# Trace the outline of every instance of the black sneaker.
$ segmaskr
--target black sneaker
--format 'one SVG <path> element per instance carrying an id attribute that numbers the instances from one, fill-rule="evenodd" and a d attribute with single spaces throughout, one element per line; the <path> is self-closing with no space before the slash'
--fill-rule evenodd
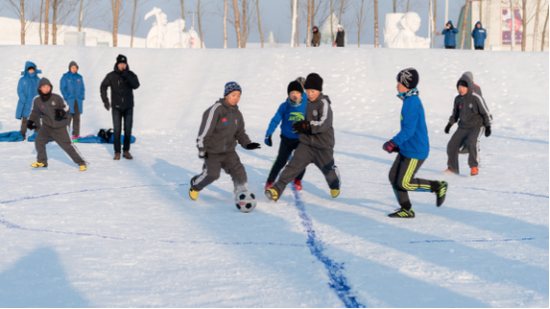
<path id="1" fill-rule="evenodd" d="M 388 217 L 393 218 L 413 218 L 415 217 L 415 213 L 413 209 L 407 210 L 403 208 L 400 208 L 399 210 L 395 212 L 388 215 Z"/>
<path id="2" fill-rule="evenodd" d="M 440 185 L 438 189 L 435 191 L 436 195 L 436 203 L 437 207 L 441 206 L 443 203 L 445 199 L 446 193 L 448 187 L 448 183 L 444 181 L 439 181 Z"/>

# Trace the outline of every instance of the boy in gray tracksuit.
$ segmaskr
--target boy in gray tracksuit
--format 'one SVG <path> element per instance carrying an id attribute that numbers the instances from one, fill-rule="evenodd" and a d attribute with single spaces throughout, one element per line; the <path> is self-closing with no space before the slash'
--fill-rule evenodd
<path id="1" fill-rule="evenodd" d="M 275 184 L 271 187 L 265 190 L 265 194 L 270 200 L 277 201 L 280 197 L 285 189 L 286 185 L 294 179 L 311 163 L 315 164 L 322 172 L 331 191 L 331 197 L 336 198 L 340 192 L 340 183 L 339 172 L 334 162 L 333 151 L 335 143 L 334 132 L 332 124 L 333 120 L 330 98 L 322 93 L 322 88 L 323 80 L 317 73 L 310 73 L 307 78 L 304 85 L 308 99 L 304 121 L 298 121 L 293 124 L 293 132 L 299 134 L 299 139 L 300 143 L 291 159 Z"/>
<path id="2" fill-rule="evenodd" d="M 66 115 L 69 110 L 69 106 L 65 102 L 59 95 L 52 93 L 53 86 L 47 78 L 43 78 L 39 81 L 38 88 L 38 96 L 34 97 L 32 111 L 27 126 L 30 129 L 36 129 L 34 122 L 38 120 L 41 115 L 42 119 L 42 125 L 35 139 L 35 146 L 37 153 L 37 162 L 31 164 L 33 168 L 48 167 L 47 159 L 46 144 L 53 138 L 57 143 L 69 156 L 80 167 L 80 171 L 86 171 L 86 162 L 81 155 L 76 146 L 72 143 L 68 128 Z"/>
<path id="3" fill-rule="evenodd" d="M 219 99 L 216 103 L 207 109 L 204 113 L 197 140 L 197 145 L 199 152 L 199 158 L 204 159 L 203 172 L 195 176 L 191 180 L 189 194 L 191 199 L 196 200 L 200 191 L 205 187 L 219 178 L 221 169 L 231 176 L 234 183 L 234 194 L 247 190 L 247 174 L 235 150 L 237 142 L 244 148 L 252 150 L 261 148 L 259 143 L 253 143 L 246 133 L 244 119 L 238 108 L 237 104 L 240 100 L 242 89 L 236 82 L 230 82 L 225 85 L 224 98 Z"/>
<path id="4" fill-rule="evenodd" d="M 444 172 L 459 174 L 459 166 L 458 157 L 460 146 L 464 141 L 468 149 L 469 155 L 468 163 L 471 169 L 471 176 L 478 175 L 479 156 L 478 149 L 479 138 L 483 132 L 483 128 L 485 128 L 485 136 L 489 137 L 491 133 L 491 122 L 492 118 L 486 105 L 481 95 L 473 91 L 475 86 L 467 75 L 463 75 L 459 80 L 457 84 L 457 89 L 459 93 L 455 100 L 452 114 L 444 131 L 448 134 L 453 124 L 459 121 L 457 130 L 453 135 L 447 146 L 448 162 L 448 169 Z"/>

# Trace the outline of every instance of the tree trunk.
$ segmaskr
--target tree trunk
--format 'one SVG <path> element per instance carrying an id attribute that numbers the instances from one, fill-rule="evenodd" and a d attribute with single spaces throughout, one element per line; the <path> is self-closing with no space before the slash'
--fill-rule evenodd
<path id="1" fill-rule="evenodd" d="M 513 51 L 515 47 L 515 15 L 513 3 L 513 0 L 510 0 L 511 24 L 512 25 L 510 30 L 511 32 L 511 50 Z"/>
<path id="2" fill-rule="evenodd" d="M 374 26 L 375 34 L 375 38 L 374 47 L 379 47 L 379 34 L 378 15 L 378 0 L 374 0 L 374 7 L 375 21 Z"/>
<path id="3" fill-rule="evenodd" d="M 345 0 L 340 0 L 340 5 L 341 3 L 340 9 L 339 16 L 338 20 L 341 25 L 342 17 L 343 10 L 344 8 Z"/>
<path id="4" fill-rule="evenodd" d="M 42 16 L 44 0 L 41 0 L 40 14 L 39 29 L 40 45 L 44 44 L 43 43 L 42 32 Z"/>
<path id="5" fill-rule="evenodd" d="M 470 2 L 469 0 L 466 0 L 465 10 L 464 12 L 462 29 L 461 40 L 461 49 L 464 49 L 465 42 L 466 36 L 465 37 L 467 21 L 468 13 Z"/>
<path id="6" fill-rule="evenodd" d="M 199 34 L 201 42 L 201 48 L 204 48 L 203 38 L 201 24 L 200 6 L 201 0 L 198 0 L 197 12 L 198 22 L 199 30 Z"/>
<path id="7" fill-rule="evenodd" d="M 79 16 L 78 25 L 79 25 L 78 28 L 78 32 L 81 32 L 82 24 L 82 17 L 83 11 L 82 13 L 83 7 L 83 0 L 80 0 Z M 135 16 L 135 13 L 134 14 Z"/>
<path id="8" fill-rule="evenodd" d="M 311 10 L 312 8 L 311 17 L 311 24 L 313 28 L 315 25 L 315 0 L 311 0 L 312 4 Z"/>
<path id="9" fill-rule="evenodd" d="M 24 4 L 24 0 L 20 0 L 20 14 L 21 32 L 21 45 L 25 45 L 25 15 L 24 17 L 25 11 Z"/>
<path id="10" fill-rule="evenodd" d="M 228 5 L 228 0 L 225 0 L 224 7 L 224 17 L 223 21 L 224 31 L 224 49 L 227 49 L 227 43 L 228 39 L 227 34 L 227 23 Z"/>
<path id="11" fill-rule="evenodd" d="M 111 0 L 112 4 L 113 16 L 113 30 L 112 34 L 113 38 L 113 47 L 117 47 L 118 45 L 118 39 L 117 41 L 118 35 L 118 30 L 119 16 L 119 12 L 120 0 Z"/>
<path id="12" fill-rule="evenodd" d="M 435 40 L 437 33 L 436 29 L 437 21 L 437 0 L 434 0 L 434 8 L 433 23 L 434 27 L 433 32 L 433 48 L 435 48 Z"/>
<path id="13" fill-rule="evenodd" d="M 549 15 L 550 11 L 548 9 L 547 11 L 547 16 L 545 21 L 543 33 L 542 38 L 541 48 L 541 52 L 544 52 L 545 42 L 547 34 L 547 30 Z"/>
<path id="14" fill-rule="evenodd" d="M 536 41 L 538 33 L 539 22 L 540 8 L 541 4 L 541 0 L 538 0 L 537 3 L 537 7 L 535 19 L 534 33 L 533 38 L 533 46 L 532 51 L 536 51 Z"/>
<path id="15" fill-rule="evenodd" d="M 333 44 L 335 40 L 334 36 L 333 25 L 333 0 L 330 0 L 330 15 L 329 19 L 331 31 L 331 46 L 335 45 Z"/>
<path id="16" fill-rule="evenodd" d="M 295 38 L 296 30 L 297 12 L 297 0 L 293 0 L 292 13 L 291 40 L 290 48 L 291 47 L 295 47 Z"/>
<path id="17" fill-rule="evenodd" d="M 482 12 L 483 14 L 482 6 L 483 2 L 480 0 L 479 3 L 479 20 L 483 25 Z"/>
<path id="18" fill-rule="evenodd" d="M 358 47 L 360 47 L 360 43 L 361 33 L 363 17 L 364 9 L 364 0 L 362 0 L 361 3 L 360 15 L 358 27 Z"/>
<path id="19" fill-rule="evenodd" d="M 306 39 L 306 47 L 309 47 L 310 45 L 310 41 L 311 27 L 311 0 L 308 0 L 307 9 L 307 21 L 306 26 L 307 24 Z"/>
<path id="20" fill-rule="evenodd" d="M 406 12 L 408 13 L 409 12 L 409 8 L 410 0 L 407 0 L 407 5 Z"/>
<path id="21" fill-rule="evenodd" d="M 45 21 L 44 23 L 45 25 L 44 45 L 48 45 L 49 39 L 49 4 L 50 0 L 46 0 L 45 11 L 44 10 Z"/>
<path id="22" fill-rule="evenodd" d="M 181 9 L 182 14 L 182 18 L 184 21 L 185 22 L 185 14 L 184 0 L 180 0 L 180 2 L 182 10 Z M 184 24 L 184 25 L 183 31 L 185 32 L 186 31 L 185 27 L 185 23 Z M 227 0 L 225 1 L 227 4 Z"/>
<path id="23" fill-rule="evenodd" d="M 526 46 L 527 20 L 527 0 L 523 0 L 522 2 L 522 6 L 524 17 L 523 15 L 522 22 L 523 30 L 522 35 L 521 50 L 525 52 Z"/>
<path id="24" fill-rule="evenodd" d="M 261 22 L 259 6 L 259 0 L 256 0 L 256 4 L 258 16 L 258 22 L 259 30 L 261 41 L 261 47 L 264 48 L 264 39 L 262 30 L 261 26 Z"/>
<path id="25" fill-rule="evenodd" d="M 58 1 L 60 0 L 53 0 L 52 7 L 53 14 L 52 19 L 52 45 L 57 45 L 57 14 L 59 2 Z"/>
<path id="26" fill-rule="evenodd" d="M 241 0 L 242 2 L 242 20 L 241 47 L 244 48 L 246 47 L 247 38 L 248 34 L 247 28 L 246 11 L 246 0 Z"/>
<path id="27" fill-rule="evenodd" d="M 393 0 L 393 13 L 396 13 L 396 1 L 398 0 Z"/>
<path id="28" fill-rule="evenodd" d="M 130 47 L 134 47 L 133 46 L 134 30 L 135 18 L 137 8 L 139 0 L 134 0 L 134 7 L 132 20 L 131 27 L 131 42 Z"/>
<path id="29" fill-rule="evenodd" d="M 235 26 L 237 38 L 237 48 L 241 48 L 241 36 L 239 15 L 238 6 L 237 0 L 233 0 L 234 5 L 235 21 Z"/>

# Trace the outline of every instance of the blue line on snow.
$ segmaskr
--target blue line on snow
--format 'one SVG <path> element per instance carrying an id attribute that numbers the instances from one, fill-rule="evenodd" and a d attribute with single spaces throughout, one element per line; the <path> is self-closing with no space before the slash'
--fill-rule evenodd
<path id="1" fill-rule="evenodd" d="M 305 212 L 305 208 L 304 204 L 300 198 L 298 191 L 292 188 L 295 198 L 295 205 L 299 211 L 299 215 L 302 220 L 302 224 L 306 230 L 308 239 L 307 240 L 307 244 L 310 249 L 312 255 L 314 255 L 319 261 L 323 263 L 328 272 L 330 280 L 329 286 L 335 291 L 337 295 L 344 303 L 347 308 L 365 308 L 362 304 L 358 303 L 355 297 L 351 295 L 351 288 L 347 285 L 347 280 L 343 273 L 344 267 L 344 263 L 339 264 L 323 254 L 323 246 L 322 241 L 318 240 L 315 232 L 312 226 L 311 220 Z"/>

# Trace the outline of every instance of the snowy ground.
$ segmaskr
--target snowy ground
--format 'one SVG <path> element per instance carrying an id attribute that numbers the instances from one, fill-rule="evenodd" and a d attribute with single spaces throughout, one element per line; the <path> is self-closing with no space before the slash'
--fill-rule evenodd
<path id="1" fill-rule="evenodd" d="M 111 127 L 110 113 L 104 111 L 99 95 L 99 83 L 112 68 L 118 52 L 128 56 L 130 68 L 139 76 L 142 85 L 136 92 L 134 131 L 137 141 L 132 147 L 133 161 L 112 161 L 112 146 L 83 144 L 77 145 L 91 165 L 86 173 L 79 170 L 54 142 L 48 146 L 49 169 L 37 171 L 28 167 L 36 158 L 33 143 L 0 143 L 0 307 L 438 307 L 549 307 L 549 72 L 548 53 L 520 53 L 436 50 L 341 49 L 189 50 L 101 49 L 55 46 L 0 47 L 0 132 L 18 130 L 19 122 L 14 119 L 17 82 L 26 60 L 33 60 L 59 91 L 59 80 L 72 59 L 78 62 L 87 87 L 82 133 L 97 133 L 98 129 Z M 202 169 L 194 143 L 203 111 L 222 95 L 224 83 L 233 79 L 243 86 L 243 97 L 239 104 L 246 120 L 247 132 L 254 141 L 262 142 L 268 123 L 285 96 L 288 81 L 315 71 L 325 79 L 325 91 L 333 101 L 336 136 L 335 160 L 342 174 L 342 194 L 333 200 L 321 174 L 314 166 L 308 168 L 301 194 L 288 189 L 278 203 L 269 203 L 261 192 L 278 147 L 249 151 L 237 148 L 248 174 L 251 189 L 260 199 L 253 213 L 242 214 L 233 206 L 232 185 L 227 174 L 203 191 L 194 203 L 188 197 L 188 181 Z M 420 96 L 424 103 L 432 150 L 418 177 L 447 180 L 450 184 L 446 203 L 440 208 L 435 207 L 435 196 L 427 193 L 410 194 L 417 217 L 412 220 L 389 219 L 386 215 L 398 207 L 386 176 L 395 156 L 383 152 L 380 145 L 398 132 L 401 101 L 395 97 L 395 74 L 404 67 L 415 66 L 420 72 Z M 482 139 L 482 165 L 479 176 L 468 177 L 467 156 L 461 155 L 461 176 L 442 175 L 447 159 L 445 149 L 450 136 L 443 133 L 456 93 L 455 83 L 464 71 L 472 71 L 494 116 L 493 136 Z"/>

